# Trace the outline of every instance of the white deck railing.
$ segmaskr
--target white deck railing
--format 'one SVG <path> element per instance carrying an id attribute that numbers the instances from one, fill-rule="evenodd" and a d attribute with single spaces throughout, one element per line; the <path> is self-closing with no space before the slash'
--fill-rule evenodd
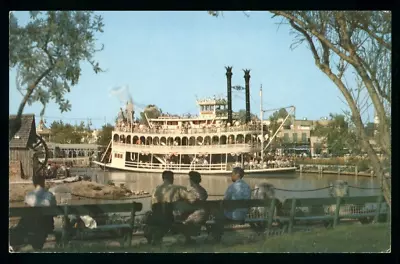
<path id="1" fill-rule="evenodd" d="M 117 127 L 115 128 L 115 132 L 128 132 L 132 133 L 151 134 L 198 134 L 215 133 L 238 132 L 243 132 L 256 133 L 261 131 L 261 127 L 256 125 L 252 126 L 247 125 L 245 126 L 222 127 L 218 128 L 194 128 L 186 129 L 182 128 L 176 129 L 165 129 L 159 128 L 161 129 L 147 128 L 135 128 L 123 127 L 125 128 Z"/>
<path id="2" fill-rule="evenodd" d="M 187 170 L 193 170 L 197 169 L 208 170 L 227 170 L 228 166 L 229 165 L 225 163 L 213 164 L 194 164 L 196 163 L 190 164 L 158 164 L 148 163 L 138 162 L 126 161 L 125 164 L 126 167 L 140 168 L 147 169 L 156 169 Z"/>
<path id="3" fill-rule="evenodd" d="M 143 152 L 163 154 L 171 153 L 184 154 L 196 154 L 194 153 L 203 154 L 231 153 L 245 153 L 253 151 L 260 151 L 260 146 L 249 144 L 237 144 L 215 145 L 189 146 L 153 145 L 130 144 L 113 142 L 113 148 L 119 150 L 137 152 Z"/>

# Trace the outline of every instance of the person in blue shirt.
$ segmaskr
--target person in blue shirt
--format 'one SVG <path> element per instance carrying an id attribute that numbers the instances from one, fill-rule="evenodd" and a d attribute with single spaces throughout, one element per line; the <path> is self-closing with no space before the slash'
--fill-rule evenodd
<path id="1" fill-rule="evenodd" d="M 233 168 L 231 178 L 233 183 L 229 186 L 225 193 L 224 198 L 226 200 L 246 200 L 251 199 L 251 189 L 249 185 L 243 180 L 244 174 L 244 169 L 238 167 Z M 232 211 L 225 210 L 224 214 L 227 219 L 231 220 L 240 220 L 238 221 L 244 220 L 248 212 L 248 208 L 239 208 Z"/>

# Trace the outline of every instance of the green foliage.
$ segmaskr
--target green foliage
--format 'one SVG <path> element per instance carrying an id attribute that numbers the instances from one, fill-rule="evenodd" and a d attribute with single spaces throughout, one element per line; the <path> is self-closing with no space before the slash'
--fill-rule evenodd
<path id="1" fill-rule="evenodd" d="M 81 63 L 85 61 L 89 62 L 96 73 L 103 71 L 94 58 L 94 54 L 102 49 L 95 49 L 95 34 L 103 31 L 103 18 L 87 11 L 52 11 L 42 12 L 32 11 L 29 22 L 24 26 L 19 25 L 17 19 L 12 12 L 10 16 L 9 33 L 9 69 L 16 68 L 17 72 L 17 89 L 25 96 L 17 113 L 20 117 L 27 102 L 30 105 L 37 101 L 44 105 L 41 113 L 43 116 L 46 106 L 50 100 L 55 100 L 62 112 L 71 110 L 71 104 L 64 97 L 66 93 L 70 92 L 71 87 L 78 83 L 81 72 Z"/>
<path id="2" fill-rule="evenodd" d="M 368 137 L 372 137 L 370 138 L 374 137 L 375 125 L 374 123 L 370 122 L 368 122 L 365 127 L 365 131 Z"/>
<path id="3" fill-rule="evenodd" d="M 71 124 L 65 123 L 62 121 L 55 121 L 51 124 L 50 128 L 52 137 L 51 140 L 52 142 L 64 144 L 71 143 L 71 144 L 76 143 L 80 143 L 81 139 L 81 136 L 77 133 L 76 133 L 74 128 Z"/>
<path id="4" fill-rule="evenodd" d="M 241 123 L 246 123 L 246 110 L 242 109 L 237 113 L 238 119 L 239 119 Z M 251 113 L 250 114 L 250 118 L 253 119 L 257 119 L 259 118 L 255 115 Z"/>
<path id="5" fill-rule="evenodd" d="M 146 118 L 146 114 L 148 119 L 158 118 L 162 114 L 162 110 L 155 105 L 151 104 L 150 104 L 146 106 L 146 108 L 142 111 L 144 112 L 140 112 L 140 123 L 145 124 L 147 124 Z"/>
<path id="6" fill-rule="evenodd" d="M 279 128 L 281 124 L 282 123 L 277 121 L 281 118 L 284 119 L 285 119 L 288 114 L 287 110 L 284 108 L 282 108 L 277 111 L 276 111 L 269 117 L 270 123 L 270 124 L 268 128 L 271 132 L 269 136 L 273 136 Z M 284 127 L 290 127 L 290 126 L 292 123 L 292 121 L 290 117 L 285 121 Z M 274 141 L 273 143 L 283 140 L 275 137 L 273 140 Z"/>
<path id="7" fill-rule="evenodd" d="M 99 134 L 98 136 L 97 143 L 99 145 L 105 146 L 108 145 L 111 140 L 112 134 L 113 129 L 114 131 L 114 127 L 110 124 L 105 124 L 107 125 L 103 125 L 102 129 Z"/>
<path id="8" fill-rule="evenodd" d="M 325 139 L 325 143 L 327 144 L 329 152 L 334 155 L 341 156 L 349 152 L 356 154 L 361 153 L 360 144 L 356 135 L 353 131 L 349 129 L 349 125 L 344 115 L 336 114 L 330 114 L 330 122 L 328 125 L 324 126 L 318 123 L 315 127 L 313 132 L 313 136 L 324 137 Z"/>
<path id="9" fill-rule="evenodd" d="M 83 121 L 78 125 L 73 125 L 66 123 L 62 121 L 55 121 L 50 125 L 51 137 L 51 141 L 55 143 L 66 144 L 73 144 L 88 143 L 88 140 L 91 136 L 91 131 L 87 127 Z"/>
<path id="10" fill-rule="evenodd" d="M 288 114 L 287 110 L 284 108 L 283 108 L 279 109 L 280 110 L 274 112 L 269 118 L 271 121 L 274 120 L 279 120 L 277 119 L 282 118 L 284 119 Z"/>
<path id="11" fill-rule="evenodd" d="M 364 159 L 359 161 L 356 164 L 357 168 L 358 166 L 358 171 L 361 172 L 367 171 L 370 167 L 370 161 Z"/>

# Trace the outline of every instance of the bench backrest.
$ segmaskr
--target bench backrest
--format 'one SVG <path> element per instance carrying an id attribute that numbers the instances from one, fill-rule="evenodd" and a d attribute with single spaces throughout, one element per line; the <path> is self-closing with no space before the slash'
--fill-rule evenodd
<path id="1" fill-rule="evenodd" d="M 134 203 L 124 203 L 102 204 L 76 205 L 64 205 L 49 207 L 13 207 L 9 208 L 9 217 L 28 217 L 31 215 L 40 213 L 42 215 L 48 215 L 55 216 L 67 214 L 86 215 L 96 215 L 106 213 L 129 212 L 138 212 L 142 210 L 142 203 L 132 202 Z"/>
<path id="2" fill-rule="evenodd" d="M 270 207 L 274 199 L 267 199 L 263 200 L 257 199 L 250 199 L 248 200 L 219 200 L 201 201 L 197 201 L 191 204 L 187 202 L 182 201 L 174 203 L 175 208 L 184 209 L 189 209 L 202 208 L 210 210 L 218 210 L 222 208 L 225 209 L 249 208 L 254 207 Z"/>

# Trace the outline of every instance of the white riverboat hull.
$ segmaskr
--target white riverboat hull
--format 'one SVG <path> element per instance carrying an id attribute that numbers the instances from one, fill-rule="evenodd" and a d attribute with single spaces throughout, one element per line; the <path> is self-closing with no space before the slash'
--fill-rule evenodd
<path id="1" fill-rule="evenodd" d="M 138 168 L 126 167 L 121 168 L 114 166 L 110 163 L 103 163 L 96 161 L 92 161 L 93 163 L 98 165 L 103 168 L 114 170 L 127 171 L 139 173 L 161 173 L 166 170 L 169 168 L 163 169 Z M 270 174 L 293 173 L 296 171 L 296 167 L 283 167 L 281 168 L 275 168 L 259 169 L 245 170 L 246 174 L 254 174 L 259 175 Z M 204 170 L 200 168 L 196 168 L 196 170 L 203 175 L 230 175 L 232 171 L 228 170 Z M 184 170 L 170 169 L 176 174 L 188 174 L 190 170 Z"/>

